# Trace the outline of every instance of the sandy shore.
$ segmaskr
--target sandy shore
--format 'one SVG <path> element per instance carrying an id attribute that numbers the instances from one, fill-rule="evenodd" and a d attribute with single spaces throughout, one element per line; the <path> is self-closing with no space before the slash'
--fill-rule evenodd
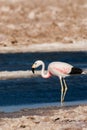
<path id="1" fill-rule="evenodd" d="M 42 0 L 32 0 L 33 1 L 27 0 L 1 0 L 0 3 L 0 53 L 10 53 L 23 52 L 52 51 L 87 51 L 87 4 L 87 0 L 82 0 L 84 1 L 77 0 L 73 2 L 72 0 L 66 0 L 62 1 L 58 0 L 51 1 L 53 0 L 44 0 L 42 3 Z"/>
<path id="2" fill-rule="evenodd" d="M 65 107 L 49 107 L 45 108 L 31 109 L 24 109 L 17 112 L 10 113 L 6 113 L 2 112 L 0 114 L 0 130 L 87 130 L 87 105 L 79 105 L 81 106 Z"/>
<path id="3" fill-rule="evenodd" d="M 13 47 L 14 46 L 4 47 L 5 46 L 0 47 L 0 53 L 18 53 L 33 52 L 59 52 L 63 51 L 63 52 L 78 51 L 87 51 L 87 40 L 82 40 L 84 41 L 78 41 L 76 42 L 75 40 L 75 43 L 68 43 L 67 45 L 63 43 L 48 43 L 34 44 L 29 45 L 25 46 L 27 45 L 22 46 L 20 45 Z"/>

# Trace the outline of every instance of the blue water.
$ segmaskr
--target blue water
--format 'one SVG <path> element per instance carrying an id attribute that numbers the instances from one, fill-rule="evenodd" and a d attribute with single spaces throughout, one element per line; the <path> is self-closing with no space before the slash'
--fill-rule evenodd
<path id="1" fill-rule="evenodd" d="M 11 80 L 0 80 L 0 107 L 4 106 L 8 106 L 23 105 L 23 106 L 30 105 L 50 103 L 53 103 L 60 102 L 60 86 L 59 79 L 56 77 L 52 77 L 49 79 L 44 79 L 40 77 L 38 77 L 34 78 L 17 79 Z M 34 61 L 39 59 L 43 60 L 46 64 L 46 69 L 48 65 L 48 64 L 53 61 L 60 61 L 67 62 L 77 67 L 79 67 L 83 69 L 87 69 L 87 52 L 56 52 L 52 53 L 27 53 L 9 54 L 0 54 L 0 71 L 9 71 L 26 70 L 30 70 L 32 65 Z M 75 102 L 83 101 L 81 102 L 87 101 L 87 75 L 81 75 L 79 76 L 71 76 L 66 78 L 66 81 L 68 85 L 68 91 L 65 100 L 66 102 L 70 102 L 77 101 Z"/>

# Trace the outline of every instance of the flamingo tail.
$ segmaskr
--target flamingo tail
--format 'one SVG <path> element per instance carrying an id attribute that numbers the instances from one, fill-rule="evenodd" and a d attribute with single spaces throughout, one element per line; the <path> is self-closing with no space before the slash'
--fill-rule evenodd
<path id="1" fill-rule="evenodd" d="M 84 69 L 82 73 L 83 74 L 87 74 L 87 69 Z"/>

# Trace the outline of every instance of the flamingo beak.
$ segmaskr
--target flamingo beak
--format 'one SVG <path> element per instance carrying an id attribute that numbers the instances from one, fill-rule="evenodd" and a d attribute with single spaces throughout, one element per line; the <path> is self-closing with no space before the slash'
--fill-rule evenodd
<path id="1" fill-rule="evenodd" d="M 33 74 L 35 69 L 33 68 L 32 68 L 32 69 Z"/>
<path id="2" fill-rule="evenodd" d="M 35 67 L 34 63 L 32 66 L 32 71 L 34 74 Z"/>

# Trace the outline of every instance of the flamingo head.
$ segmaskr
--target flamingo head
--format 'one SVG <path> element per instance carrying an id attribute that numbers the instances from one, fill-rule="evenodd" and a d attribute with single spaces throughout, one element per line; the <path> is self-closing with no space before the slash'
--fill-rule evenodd
<path id="1" fill-rule="evenodd" d="M 34 73 L 35 68 L 37 68 L 44 63 L 40 60 L 37 60 L 37 62 L 36 60 L 32 66 L 32 72 Z"/>

